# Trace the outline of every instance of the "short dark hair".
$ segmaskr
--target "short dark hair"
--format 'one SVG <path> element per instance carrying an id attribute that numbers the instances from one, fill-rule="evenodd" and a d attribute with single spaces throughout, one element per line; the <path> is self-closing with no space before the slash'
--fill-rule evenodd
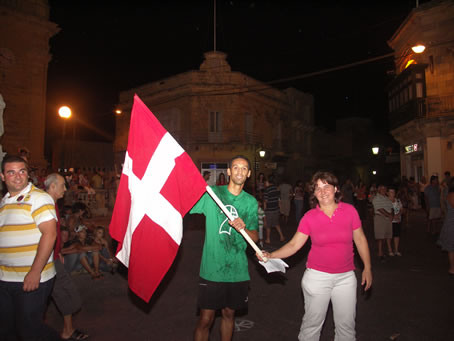
<path id="1" fill-rule="evenodd" d="M 319 179 L 322 183 L 326 183 L 335 187 L 336 188 L 335 197 L 334 197 L 336 204 L 337 202 L 338 204 L 342 197 L 342 195 L 338 185 L 340 185 L 336 176 L 330 172 L 324 171 L 317 171 L 313 176 L 310 182 L 310 186 L 311 196 L 310 198 L 311 206 L 314 207 L 318 204 L 319 204 L 317 199 L 315 196 L 315 188 Z"/>
<path id="2" fill-rule="evenodd" d="M 234 160 L 238 159 L 242 159 L 246 161 L 247 161 L 248 165 L 248 170 L 251 170 L 251 164 L 249 160 L 246 156 L 242 155 L 237 155 L 230 159 L 230 160 L 228 164 L 228 167 L 231 168 L 231 166 Z"/>
<path id="3" fill-rule="evenodd" d="M 6 163 L 15 163 L 20 162 L 25 164 L 28 172 L 28 162 L 20 156 L 16 155 L 6 155 L 4 159 L 2 160 L 1 169 L 2 173 L 4 173 Z"/>

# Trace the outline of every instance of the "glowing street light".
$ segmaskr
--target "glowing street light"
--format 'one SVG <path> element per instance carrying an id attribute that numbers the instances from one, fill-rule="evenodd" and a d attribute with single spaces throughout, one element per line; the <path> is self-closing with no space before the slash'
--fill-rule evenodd
<path id="1" fill-rule="evenodd" d="M 425 46 L 421 44 L 418 44 L 414 46 L 410 49 L 412 49 L 414 53 L 423 53 L 426 47 Z"/>
<path id="2" fill-rule="evenodd" d="M 59 108 L 58 113 L 61 118 L 68 119 L 71 117 L 72 113 L 71 109 L 67 106 L 63 106 Z"/>
<path id="3" fill-rule="evenodd" d="M 259 156 L 262 158 L 264 158 L 266 153 L 266 151 L 264 150 L 260 150 L 259 152 Z"/>
<path id="4" fill-rule="evenodd" d="M 379 147 L 375 146 L 373 147 L 372 148 L 372 152 L 374 155 L 378 155 L 379 151 Z"/>
<path id="5" fill-rule="evenodd" d="M 121 115 L 122 114 L 122 110 L 121 109 L 117 109 L 114 111 L 116 115 Z"/>

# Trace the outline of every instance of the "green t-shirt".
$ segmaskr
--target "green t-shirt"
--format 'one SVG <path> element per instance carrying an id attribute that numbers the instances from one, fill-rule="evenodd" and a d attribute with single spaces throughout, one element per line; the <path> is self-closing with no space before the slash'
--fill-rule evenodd
<path id="1" fill-rule="evenodd" d="M 228 224 L 228 219 L 208 193 L 205 193 L 202 197 L 191 210 L 190 213 L 201 213 L 205 215 L 206 219 L 206 231 L 200 271 L 200 277 L 210 281 L 221 282 L 237 282 L 250 280 L 248 269 L 248 263 L 245 251 L 247 244 L 242 235 Z M 237 197 L 228 191 L 227 186 L 215 186 L 211 187 L 216 194 L 235 218 L 240 217 L 245 223 L 248 230 L 258 230 L 258 218 L 257 214 L 258 206 L 256 199 L 251 195 L 243 190 Z"/>

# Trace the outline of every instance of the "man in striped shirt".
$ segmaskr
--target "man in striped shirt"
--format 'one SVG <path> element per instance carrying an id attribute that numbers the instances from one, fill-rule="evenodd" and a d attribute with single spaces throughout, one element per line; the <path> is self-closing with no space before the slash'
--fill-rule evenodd
<path id="1" fill-rule="evenodd" d="M 56 237 L 56 215 L 53 200 L 49 195 L 28 182 L 28 166 L 26 161 L 18 156 L 8 156 L 2 161 L 1 170 L 1 178 L 5 183 L 8 191 L 1 201 L 0 208 L 0 340 L 15 340 L 17 335 L 21 340 L 60 340 L 58 334 L 43 323 L 43 316 L 47 301 L 52 289 L 55 272 L 53 260 L 53 250 Z"/>
<path id="2" fill-rule="evenodd" d="M 275 227 L 280 237 L 281 242 L 285 240 L 285 238 L 282 232 L 280 225 L 280 193 L 278 189 L 275 185 L 274 177 L 270 177 L 265 181 L 266 187 L 264 193 L 264 207 L 266 219 L 266 238 L 265 243 L 270 244 L 271 227 Z"/>

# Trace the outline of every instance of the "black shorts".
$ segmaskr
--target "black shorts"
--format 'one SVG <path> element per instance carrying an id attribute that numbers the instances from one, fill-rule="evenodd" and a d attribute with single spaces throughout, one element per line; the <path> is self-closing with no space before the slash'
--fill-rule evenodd
<path id="1" fill-rule="evenodd" d="M 248 301 L 249 281 L 235 282 L 214 282 L 199 278 L 198 307 L 202 309 L 219 310 L 217 309 L 229 308 L 233 310 L 240 310 L 248 308 Z"/>
<path id="2" fill-rule="evenodd" d="M 393 237 L 400 237 L 401 231 L 401 222 L 393 222 L 392 225 Z"/>

